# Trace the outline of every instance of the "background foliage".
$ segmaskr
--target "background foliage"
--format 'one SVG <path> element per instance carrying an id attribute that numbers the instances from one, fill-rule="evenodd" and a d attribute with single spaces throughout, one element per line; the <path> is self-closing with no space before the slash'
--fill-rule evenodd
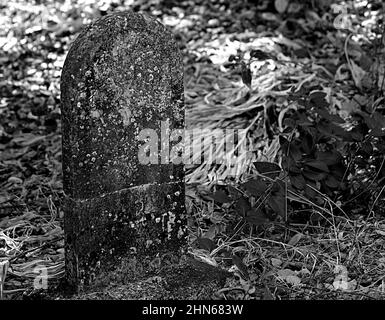
<path id="1" fill-rule="evenodd" d="M 190 254 L 202 261 L 234 272 L 234 277 L 217 297 L 244 299 L 316 298 L 377 298 L 382 296 L 384 263 L 382 237 L 385 233 L 384 214 L 385 142 L 383 5 L 381 1 L 229 1 L 225 0 L 77 1 L 70 0 L 29 2 L 21 0 L 0 3 L 0 221 L 0 259 L 11 264 L 4 286 L 6 298 L 31 297 L 37 267 L 45 266 L 51 284 L 57 282 L 64 273 L 63 257 L 60 96 L 59 88 L 61 69 L 71 43 L 84 25 L 111 12 L 130 9 L 154 15 L 174 32 L 184 54 L 186 119 L 188 129 L 243 129 L 251 149 L 232 166 L 205 164 L 187 166 L 186 205 L 189 214 Z M 216 158 L 227 157 L 218 152 Z M 191 144 L 200 140 L 200 135 Z"/>

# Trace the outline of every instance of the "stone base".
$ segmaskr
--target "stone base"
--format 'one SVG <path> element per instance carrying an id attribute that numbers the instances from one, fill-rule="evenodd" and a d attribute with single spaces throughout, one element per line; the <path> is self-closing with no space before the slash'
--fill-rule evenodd
<path id="1" fill-rule="evenodd" d="M 185 206 L 180 204 L 184 202 L 184 181 L 164 184 L 148 184 L 118 191 L 91 199 L 79 200 L 67 198 L 65 208 L 65 223 L 66 275 L 69 286 L 77 291 L 98 281 L 100 274 L 104 278 L 108 275 L 109 271 L 115 269 L 122 259 L 135 259 L 139 265 L 146 265 L 158 257 L 179 257 L 185 245 Z"/>

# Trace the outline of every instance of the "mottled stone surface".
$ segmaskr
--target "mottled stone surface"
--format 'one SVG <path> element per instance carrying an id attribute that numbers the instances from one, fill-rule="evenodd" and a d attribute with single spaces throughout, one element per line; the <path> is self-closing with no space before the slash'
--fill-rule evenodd
<path id="1" fill-rule="evenodd" d="M 74 42 L 68 54 L 62 71 L 61 88 L 63 135 L 63 160 L 64 190 L 66 195 L 65 208 L 66 271 L 69 283 L 76 288 L 92 283 L 99 273 L 113 267 L 113 262 L 121 256 L 134 255 L 138 258 L 169 252 L 178 255 L 185 242 L 184 231 L 184 174 L 183 165 L 163 164 L 141 164 L 137 154 L 144 142 L 139 133 L 144 129 L 154 129 L 161 137 L 161 121 L 168 121 L 171 129 L 184 127 L 183 70 L 181 55 L 171 33 L 162 25 L 152 18 L 132 12 L 124 12 L 106 16 L 87 27 Z"/>

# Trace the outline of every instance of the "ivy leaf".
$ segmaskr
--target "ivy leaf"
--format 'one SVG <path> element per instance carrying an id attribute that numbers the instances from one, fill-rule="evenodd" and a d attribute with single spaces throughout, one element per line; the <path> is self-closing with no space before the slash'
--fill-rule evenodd
<path id="1" fill-rule="evenodd" d="M 258 197 L 265 193 L 265 192 L 268 188 L 268 185 L 261 179 L 257 179 L 250 180 L 246 182 L 243 184 L 242 185 L 250 194 L 256 197 Z"/>
<path id="2" fill-rule="evenodd" d="M 284 181 L 283 181 L 280 179 L 276 179 L 273 184 L 271 189 L 271 193 L 274 195 L 285 196 L 286 187 Z"/>
<path id="3" fill-rule="evenodd" d="M 305 187 L 304 193 L 305 191 L 305 195 L 311 199 L 312 199 L 316 198 L 317 194 L 317 192 L 312 188 L 307 185 Z"/>
<path id="4" fill-rule="evenodd" d="M 203 237 L 201 238 L 197 238 L 196 241 L 197 244 L 200 249 L 202 249 L 206 250 L 210 252 L 216 248 L 217 246 L 212 240 L 208 238 L 203 238 Z"/>
<path id="5" fill-rule="evenodd" d="M 315 91 L 317 92 L 312 92 L 309 97 L 310 106 L 314 107 L 323 108 L 327 107 L 329 105 L 325 98 L 326 98 L 326 93 L 321 91 Z"/>
<path id="6" fill-rule="evenodd" d="M 339 181 L 332 175 L 328 175 L 326 179 L 325 180 L 325 184 L 329 187 L 333 189 L 335 189 L 339 187 L 340 183 L 340 181 Z"/>
<path id="7" fill-rule="evenodd" d="M 302 154 L 300 150 L 297 146 L 293 144 L 294 145 L 290 145 L 289 154 L 290 152 L 290 154 L 296 162 L 300 160 L 302 158 Z"/>
<path id="8" fill-rule="evenodd" d="M 309 126 L 313 125 L 313 124 L 304 113 L 298 113 L 297 116 L 298 116 L 298 120 L 296 121 L 297 125 L 306 127 Z"/>
<path id="9" fill-rule="evenodd" d="M 302 174 L 293 174 L 295 175 L 290 175 L 290 181 L 293 186 L 297 189 L 302 190 L 304 189 L 306 185 L 306 181 Z"/>
<path id="10" fill-rule="evenodd" d="M 302 139 L 301 143 L 301 147 L 302 151 L 306 154 L 310 154 L 311 153 L 314 146 L 314 141 L 313 137 L 309 134 L 306 134 Z"/>
<path id="11" fill-rule="evenodd" d="M 340 161 L 341 163 L 342 158 L 341 154 L 337 151 L 333 150 L 334 151 L 327 151 L 325 152 L 317 151 L 315 155 L 316 155 L 317 160 L 323 162 L 327 165 L 334 165 L 339 163 Z"/>
<path id="12" fill-rule="evenodd" d="M 291 132 L 291 130 L 295 128 L 296 124 L 295 120 L 291 118 L 285 118 L 283 121 L 283 125 L 286 129 L 284 130 L 289 130 L 287 131 Z"/>
<path id="13" fill-rule="evenodd" d="M 312 160 L 314 161 L 309 161 L 305 163 L 308 166 L 319 170 L 325 172 L 329 172 L 328 166 L 323 162 L 316 160 Z"/>
<path id="14" fill-rule="evenodd" d="M 300 167 L 296 166 L 294 162 L 293 163 L 292 161 L 291 166 L 288 167 L 288 171 L 293 174 L 300 174 L 301 172 L 301 171 Z"/>
<path id="15" fill-rule="evenodd" d="M 228 190 L 230 197 L 235 198 L 237 198 L 241 196 L 243 194 L 234 187 L 230 185 L 228 185 Z"/>
<path id="16" fill-rule="evenodd" d="M 323 118 L 329 121 L 337 123 L 345 123 L 345 121 L 338 115 L 330 114 L 327 110 L 319 108 L 316 108 L 315 111 Z"/>
<path id="17" fill-rule="evenodd" d="M 288 140 L 282 136 L 280 134 L 279 136 L 279 142 L 281 147 L 282 153 L 286 155 L 288 152 L 290 144 Z"/>
<path id="18" fill-rule="evenodd" d="M 347 131 L 343 128 L 331 122 L 327 121 L 320 121 L 317 126 L 317 129 L 327 137 L 338 137 L 343 139 L 346 141 L 350 141 L 353 139 L 351 133 Z"/>
<path id="19" fill-rule="evenodd" d="M 208 197 L 212 199 L 216 202 L 223 204 L 224 203 L 228 203 L 232 201 L 223 190 L 218 190 L 211 194 L 207 194 Z"/>
<path id="20" fill-rule="evenodd" d="M 244 197 L 242 197 L 238 199 L 235 205 L 235 211 L 240 215 L 243 217 L 245 217 L 247 212 L 251 210 L 251 206 L 248 199 Z"/>
<path id="21" fill-rule="evenodd" d="M 302 171 L 305 178 L 314 181 L 319 181 L 323 180 L 326 176 L 326 173 L 322 172 L 317 172 L 310 170 L 306 169 Z"/>
<path id="22" fill-rule="evenodd" d="M 272 195 L 274 196 L 270 196 L 268 200 L 268 204 L 273 211 L 282 217 L 286 218 L 286 200 L 284 196 L 276 195 Z"/>
<path id="23" fill-rule="evenodd" d="M 330 174 L 331 175 L 336 178 L 336 179 L 340 181 L 342 180 L 344 176 L 346 171 L 346 167 L 342 164 L 340 164 L 335 166 L 334 165 L 333 169 Z"/>
<path id="24" fill-rule="evenodd" d="M 280 166 L 274 163 L 266 162 L 259 162 L 259 161 L 253 163 L 258 172 L 274 179 L 275 178 L 280 175 L 282 168 L 281 170 Z"/>
<path id="25" fill-rule="evenodd" d="M 260 208 L 256 209 L 255 207 L 247 212 L 245 219 L 249 224 L 257 226 L 266 224 L 270 222 L 269 218 L 268 218 Z"/>
<path id="26" fill-rule="evenodd" d="M 241 65 L 241 75 L 243 83 L 250 89 L 251 89 L 252 78 L 252 74 L 250 69 L 248 65 L 244 62 L 242 60 Z"/>

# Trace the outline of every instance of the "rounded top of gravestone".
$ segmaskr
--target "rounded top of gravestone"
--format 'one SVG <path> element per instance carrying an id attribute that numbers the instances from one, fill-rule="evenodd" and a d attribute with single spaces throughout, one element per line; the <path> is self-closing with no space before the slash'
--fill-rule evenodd
<path id="1" fill-rule="evenodd" d="M 170 181 L 170 177 L 182 177 L 182 170 L 170 164 L 143 164 L 138 157 L 143 142 L 143 132 L 155 132 L 160 145 L 162 124 L 167 123 L 170 128 L 184 128 L 183 77 L 183 66 L 181 54 L 171 32 L 155 19 L 145 15 L 128 11 L 108 15 L 94 22 L 84 29 L 74 42 L 68 54 L 62 71 L 61 86 L 63 133 L 63 155 L 64 189 L 67 194 L 81 198 L 86 198 L 146 183 L 162 183 Z M 150 152 L 158 152 L 158 144 L 153 148 Z M 155 135 L 149 137 L 154 140 Z"/>

